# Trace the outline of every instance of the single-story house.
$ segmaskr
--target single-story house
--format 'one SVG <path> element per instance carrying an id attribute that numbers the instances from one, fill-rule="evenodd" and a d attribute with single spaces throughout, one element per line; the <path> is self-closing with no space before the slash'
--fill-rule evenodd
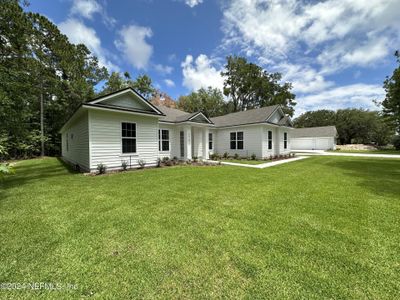
<path id="1" fill-rule="evenodd" d="M 296 128 L 292 130 L 291 143 L 291 150 L 336 150 L 337 135 L 337 131 L 335 126 L 324 126 L 322 127 Z"/>
<path id="2" fill-rule="evenodd" d="M 210 154 L 215 153 L 222 154 L 226 152 L 230 155 L 249 156 L 254 154 L 259 158 L 290 153 L 291 143 L 292 121 L 283 112 L 281 106 L 277 105 L 228 114 L 220 117 L 209 118 L 201 112 L 189 113 L 176 109 L 151 104 L 131 87 L 100 97 L 82 104 L 65 124 L 60 131 L 62 139 L 62 159 L 74 165 L 78 165 L 82 170 L 91 172 L 96 170 L 98 164 L 103 164 L 109 169 L 120 169 L 123 161 L 127 163 L 129 167 L 137 167 L 140 161 L 144 161 L 147 166 L 154 166 L 159 158 L 167 157 L 188 160 L 195 158 L 208 159 Z"/>

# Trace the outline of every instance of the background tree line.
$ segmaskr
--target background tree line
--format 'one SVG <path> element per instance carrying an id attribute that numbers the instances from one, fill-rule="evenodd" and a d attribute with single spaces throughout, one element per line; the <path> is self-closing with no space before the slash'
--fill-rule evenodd
<path id="1" fill-rule="evenodd" d="M 277 104 L 281 104 L 287 114 L 293 116 L 296 103 L 291 83 L 282 82 L 282 73 L 269 73 L 261 67 L 238 56 L 228 56 L 222 75 L 224 82 L 223 90 L 207 87 L 180 97 L 177 102 L 161 91 L 154 88 L 151 78 L 142 73 L 133 80 L 129 73 L 108 72 L 106 68 L 99 65 L 98 59 L 82 44 L 77 45 L 70 43 L 67 37 L 60 32 L 56 25 L 42 15 L 24 11 L 18 0 L 0 1 L 0 144 L 1 148 L 0 159 L 36 156 L 41 153 L 41 144 L 45 142 L 45 155 L 56 155 L 60 153 L 60 138 L 58 131 L 79 105 L 99 95 L 106 94 L 127 87 L 133 87 L 153 103 L 179 108 L 188 112 L 203 111 L 207 116 L 212 117 L 233 112 Z M 296 126 L 312 126 L 335 125 L 339 131 L 341 144 L 356 141 L 384 144 L 390 131 L 394 129 L 400 132 L 400 67 L 397 67 L 392 76 L 385 79 L 386 99 L 381 103 L 383 110 L 381 114 L 357 109 L 340 110 L 336 112 L 328 111 L 319 111 L 307 113 L 296 120 Z M 400 64 L 399 52 L 396 52 L 397 60 Z M 95 90 L 100 86 L 100 91 Z"/>

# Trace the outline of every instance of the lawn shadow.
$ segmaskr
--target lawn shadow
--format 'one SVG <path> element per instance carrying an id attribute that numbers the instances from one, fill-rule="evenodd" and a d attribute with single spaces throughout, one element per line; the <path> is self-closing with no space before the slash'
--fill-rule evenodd
<path id="1" fill-rule="evenodd" d="M 330 166 L 343 169 L 347 171 L 346 175 L 355 176 L 362 180 L 359 185 L 373 192 L 378 195 L 393 195 L 400 198 L 400 160 L 382 159 L 377 159 L 369 158 L 367 159 L 362 159 L 342 161 L 332 161 L 327 164 Z"/>
<path id="2" fill-rule="evenodd" d="M 33 163 L 29 165 L 23 165 L 19 166 L 18 163 L 15 169 L 15 174 L 5 177 L 0 183 L 1 191 L 9 189 L 32 182 L 38 181 L 45 180 L 52 177 L 56 177 L 68 175 L 73 174 L 77 174 L 80 172 L 75 171 L 72 166 L 66 163 L 58 157 L 57 159 L 58 163 L 46 163 L 42 160 L 33 161 Z"/>

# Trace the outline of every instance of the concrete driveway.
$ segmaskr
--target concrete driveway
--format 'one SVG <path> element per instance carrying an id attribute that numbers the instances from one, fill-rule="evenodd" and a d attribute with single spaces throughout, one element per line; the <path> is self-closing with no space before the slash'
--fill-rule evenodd
<path id="1" fill-rule="evenodd" d="M 400 155 L 392 154 L 379 154 L 359 153 L 350 153 L 336 152 L 332 152 L 321 150 L 293 150 L 290 152 L 293 152 L 297 154 L 318 155 L 333 156 L 345 156 L 364 157 L 368 157 L 389 158 L 396 158 L 400 159 Z"/>

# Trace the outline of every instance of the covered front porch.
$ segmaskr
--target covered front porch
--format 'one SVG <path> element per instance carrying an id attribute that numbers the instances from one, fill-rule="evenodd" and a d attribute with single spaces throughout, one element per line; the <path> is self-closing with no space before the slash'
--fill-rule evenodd
<path id="1" fill-rule="evenodd" d="M 179 127 L 179 158 L 185 160 L 191 160 L 195 158 L 202 159 L 209 159 L 209 153 L 210 155 L 209 146 L 209 135 L 210 131 L 209 129 L 209 125 L 205 124 L 197 124 L 195 125 L 184 125 Z"/>

